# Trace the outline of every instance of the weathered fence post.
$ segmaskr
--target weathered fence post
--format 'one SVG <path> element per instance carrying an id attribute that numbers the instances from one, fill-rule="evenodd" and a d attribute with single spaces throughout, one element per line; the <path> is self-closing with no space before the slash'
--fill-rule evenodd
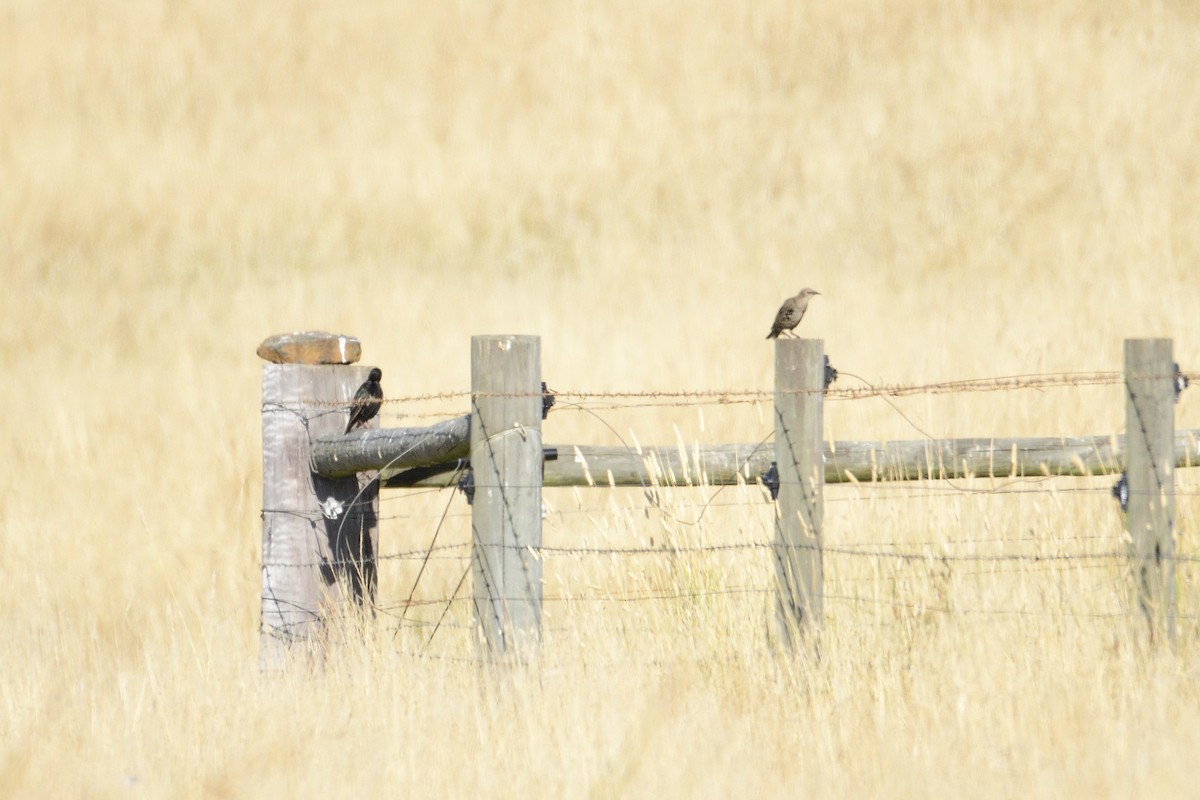
<path id="1" fill-rule="evenodd" d="M 263 526 L 260 669 L 271 670 L 281 668 L 291 645 L 320 638 L 325 620 L 354 601 L 361 603 L 373 600 L 376 582 L 378 486 L 364 475 L 330 479 L 311 472 L 310 447 L 318 436 L 343 433 L 353 392 L 367 376 L 368 368 L 346 366 L 358 359 L 361 348 L 356 338 L 310 333 L 272 337 L 259 346 L 258 355 L 272 362 L 263 365 L 262 422 L 263 470 Z"/>
<path id="2" fill-rule="evenodd" d="M 1126 401 L 1126 466 L 1128 489 L 1127 527 L 1130 535 L 1137 604 L 1148 624 L 1151 643 L 1165 639 L 1174 644 L 1176 615 L 1174 526 L 1175 512 L 1174 481 L 1174 370 L 1171 339 L 1141 339 L 1124 341 L 1124 358 Z"/>
<path id="3" fill-rule="evenodd" d="M 540 641 L 542 607 L 541 522 L 542 450 L 541 422 L 542 414 L 539 336 L 472 336 L 472 397 L 470 435 L 474 493 L 472 509 L 474 601 L 475 618 L 492 653 L 501 654 Z"/>
<path id="4" fill-rule="evenodd" d="M 825 372 L 822 340 L 777 339 L 775 353 L 775 457 L 779 483 L 778 503 L 776 510 L 776 569 L 778 581 L 777 616 L 784 641 L 792 647 L 796 633 L 809 634 L 821 624 L 823 611 L 822 591 L 823 571 L 822 554 L 823 486 L 824 482 L 823 407 Z"/>

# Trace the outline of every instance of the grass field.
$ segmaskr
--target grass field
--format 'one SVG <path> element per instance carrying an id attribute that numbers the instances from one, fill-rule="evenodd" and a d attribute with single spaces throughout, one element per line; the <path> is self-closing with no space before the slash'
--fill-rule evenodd
<path id="1" fill-rule="evenodd" d="M 257 672 L 261 483 L 258 342 L 276 332 L 317 328 L 360 336 L 391 397 L 468 389 L 471 334 L 541 334 L 544 376 L 560 390 L 771 389 L 772 349 L 763 339 L 779 301 L 807 284 L 821 290 L 802 325 L 843 371 L 886 384 L 1120 368 L 1123 337 L 1170 336 L 1185 370 L 1200 366 L 1200 7 L 1186 2 L 619 2 L 276 3 L 0 1 L 0 443 L 0 735 L 0 795 L 7 797 L 397 797 L 1194 796 L 1200 725 L 1195 569 L 1180 569 L 1180 637 L 1176 652 L 1141 652 L 1124 616 L 1126 580 L 1119 565 L 939 562 L 936 553 L 1025 553 L 1120 548 L 1122 525 L 1103 480 L 1027 484 L 975 495 L 936 484 L 828 489 L 825 533 L 830 546 L 898 545 L 933 554 L 928 561 L 829 557 L 828 612 L 820 662 L 774 655 L 764 637 L 770 564 L 760 552 L 734 550 L 641 558 L 567 554 L 547 561 L 546 641 L 538 664 L 498 674 L 475 663 L 466 607 L 456 603 L 436 638 L 387 614 L 351 624 L 323 670 L 263 679 Z M 847 439 L 1119 433 L 1124 417 L 1120 386 L 829 402 L 826 436 Z M 663 513 L 637 492 L 548 492 L 547 545 L 731 544 L 771 538 L 771 507 L 751 488 L 722 491 L 696 523 L 711 490 L 674 490 Z M 757 441 L 772 429 L 762 407 L 560 409 L 546 422 L 546 441 Z M 383 551 L 425 547 L 447 506 L 442 542 L 467 542 L 462 498 L 436 493 L 384 495 Z M 1199 475 L 1179 471 L 1178 548 L 1196 554 Z M 463 402 L 387 405 L 383 425 L 419 424 L 466 410 Z M 394 609 L 411 588 L 416 562 L 385 561 L 381 601 Z M 449 597 L 462 562 L 434 561 L 416 599 Z M 1193 388 L 1177 407 L 1176 427 L 1200 427 L 1200 394 Z M 674 600 L 601 600 L 673 593 L 698 595 Z M 429 602 L 412 619 L 436 620 L 442 606 Z"/>

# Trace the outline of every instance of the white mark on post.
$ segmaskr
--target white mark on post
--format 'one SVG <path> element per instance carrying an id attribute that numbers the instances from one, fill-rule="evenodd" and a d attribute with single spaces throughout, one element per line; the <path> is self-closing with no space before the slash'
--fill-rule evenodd
<path id="1" fill-rule="evenodd" d="M 504 339 L 498 342 L 498 348 L 502 351 L 506 352 L 511 349 L 512 345 L 511 339 Z"/>
<path id="2" fill-rule="evenodd" d="M 343 336 L 339 336 L 339 350 L 342 364 L 347 362 L 346 353 L 346 338 Z"/>
<path id="3" fill-rule="evenodd" d="M 344 505 L 338 500 L 331 496 L 324 501 L 320 506 L 322 513 L 327 519 L 334 520 L 338 519 L 344 511 Z"/>

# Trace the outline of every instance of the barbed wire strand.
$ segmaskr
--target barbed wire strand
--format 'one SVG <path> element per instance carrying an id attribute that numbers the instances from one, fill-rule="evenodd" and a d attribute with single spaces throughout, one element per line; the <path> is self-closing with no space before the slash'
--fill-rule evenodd
<path id="1" fill-rule="evenodd" d="M 830 387 L 822 392 L 832 399 L 860 399 L 880 396 L 899 397 L 922 394 L 970 393 L 1120 385 L 1125 378 L 1120 371 L 1078 371 L 1074 372 L 1035 373 L 918 383 L 873 384 L 861 378 L 865 388 Z M 775 394 L 775 389 L 748 388 L 698 389 L 667 390 L 616 390 L 554 389 L 557 398 L 591 399 L 676 400 L 685 405 L 693 405 L 703 401 L 716 405 L 770 400 Z M 453 390 L 383 398 L 383 404 L 413 404 L 438 400 L 460 400 L 473 396 L 510 398 L 542 396 L 540 391 L 481 392 L 468 390 Z M 305 401 L 299 405 L 307 407 L 344 409 L 348 403 L 343 401 Z M 1190 380 L 1200 378 L 1200 373 L 1180 372 L 1182 376 Z M 822 390 L 792 390 L 802 393 Z M 1174 372 L 1167 377 L 1177 377 Z"/>

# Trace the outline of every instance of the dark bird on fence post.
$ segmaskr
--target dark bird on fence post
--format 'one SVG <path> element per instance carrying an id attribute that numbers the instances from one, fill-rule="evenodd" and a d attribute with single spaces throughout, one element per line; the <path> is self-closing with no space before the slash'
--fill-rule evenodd
<path id="1" fill-rule="evenodd" d="M 383 393 L 380 382 L 382 375 L 380 368 L 373 368 L 370 372 L 367 380 L 358 388 L 352 401 L 350 417 L 344 433 L 348 433 L 355 427 L 364 425 L 378 414 L 382 403 Z"/>
<path id="2" fill-rule="evenodd" d="M 767 339 L 778 338 L 782 332 L 790 332 L 799 325 L 804 315 L 811 297 L 822 293 L 810 288 L 804 288 L 797 295 L 786 300 L 779 309 Z"/>

